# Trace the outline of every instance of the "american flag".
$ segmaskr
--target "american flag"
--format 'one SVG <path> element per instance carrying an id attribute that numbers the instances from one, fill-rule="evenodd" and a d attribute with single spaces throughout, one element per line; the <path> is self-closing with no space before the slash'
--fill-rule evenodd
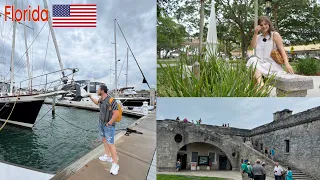
<path id="1" fill-rule="evenodd" d="M 53 27 L 67 27 L 69 28 L 74 27 L 78 28 L 79 27 L 96 27 L 96 21 L 97 13 L 96 4 L 72 4 L 68 5 L 64 4 L 65 5 L 53 5 L 53 12 L 52 23 Z"/>

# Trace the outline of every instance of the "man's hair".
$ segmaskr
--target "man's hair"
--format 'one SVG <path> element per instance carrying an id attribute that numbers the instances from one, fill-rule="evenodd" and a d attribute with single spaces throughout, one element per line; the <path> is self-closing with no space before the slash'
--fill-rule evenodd
<path id="1" fill-rule="evenodd" d="M 257 159 L 256 162 L 258 164 L 260 164 L 261 163 L 260 159 Z"/>
<path id="2" fill-rule="evenodd" d="M 104 91 L 106 94 L 108 91 L 108 89 L 106 85 L 100 85 L 100 89 Z"/>

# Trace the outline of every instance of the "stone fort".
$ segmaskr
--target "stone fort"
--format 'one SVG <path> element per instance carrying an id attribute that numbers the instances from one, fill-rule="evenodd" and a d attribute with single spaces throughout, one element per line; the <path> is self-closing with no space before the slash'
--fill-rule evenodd
<path id="1" fill-rule="evenodd" d="M 273 177 L 273 168 L 276 161 L 285 169 L 289 166 L 293 169 L 294 178 L 299 179 L 316 179 L 320 180 L 320 106 L 293 115 L 291 110 L 287 109 L 273 113 L 273 121 L 269 123 L 250 130 L 237 128 L 208 125 L 203 124 L 199 125 L 173 120 L 157 120 L 157 168 L 159 172 L 164 171 L 175 171 L 177 159 L 181 160 L 181 169 L 190 170 L 228 170 L 239 171 L 243 160 L 247 159 L 254 164 L 255 160 L 259 159 L 266 163 L 266 170 L 269 176 Z M 265 149 L 274 148 L 276 153 L 273 161 L 269 155 L 264 155 Z"/>

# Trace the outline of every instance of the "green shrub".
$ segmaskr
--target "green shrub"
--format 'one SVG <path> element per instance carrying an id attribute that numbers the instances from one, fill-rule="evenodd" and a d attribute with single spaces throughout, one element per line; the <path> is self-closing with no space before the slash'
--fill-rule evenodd
<path id="1" fill-rule="evenodd" d="M 162 97 L 265 97 L 269 96 L 273 86 L 272 81 L 275 76 L 270 76 L 262 87 L 260 87 L 254 82 L 253 75 L 254 67 L 247 68 L 244 60 L 239 63 L 229 63 L 226 61 L 212 56 L 208 58 L 208 61 L 198 61 L 200 60 L 199 56 L 193 56 L 193 58 L 186 59 L 182 59 L 174 66 L 167 64 L 160 64 L 160 68 L 158 68 L 158 72 L 157 79 L 158 95 Z M 190 72 L 186 72 L 184 66 L 193 64 L 196 61 L 200 62 L 200 78 L 198 79 Z M 183 78 L 183 74 L 187 73 L 191 73 L 191 78 Z"/>
<path id="2" fill-rule="evenodd" d="M 300 74 L 307 75 L 314 75 L 318 72 L 319 66 L 318 61 L 316 59 L 312 58 L 305 58 L 307 59 L 303 59 L 299 60 L 297 64 L 296 65 L 297 72 Z"/>

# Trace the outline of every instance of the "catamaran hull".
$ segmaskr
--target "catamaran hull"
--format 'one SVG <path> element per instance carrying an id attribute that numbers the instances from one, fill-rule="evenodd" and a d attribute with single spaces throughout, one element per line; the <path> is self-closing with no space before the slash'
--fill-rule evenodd
<path id="1" fill-rule="evenodd" d="M 46 97 L 42 97 L 26 96 L 19 96 L 15 106 L 9 119 L 7 123 L 9 123 L 26 127 L 33 127 L 42 105 Z M 0 121 L 1 121 L 5 122 L 9 116 L 12 109 L 16 100 L 16 97 L 0 97 Z"/>

